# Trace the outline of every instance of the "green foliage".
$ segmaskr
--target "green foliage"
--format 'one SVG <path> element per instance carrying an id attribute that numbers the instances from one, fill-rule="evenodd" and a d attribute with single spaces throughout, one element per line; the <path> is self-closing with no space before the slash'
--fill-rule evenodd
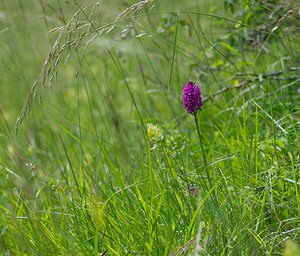
<path id="1" fill-rule="evenodd" d="M 296 31 L 299 24 L 299 14 L 296 12 L 300 5 L 292 1 L 265 0 L 263 1 L 235 0 L 225 0 L 224 2 L 225 8 L 231 10 L 237 17 L 237 22 L 233 27 L 233 32 L 228 33 L 231 45 L 241 50 L 248 49 L 254 47 L 260 47 L 265 41 L 278 40 L 278 37 L 282 38 L 287 37 L 287 33 L 289 34 L 288 37 L 293 38 L 293 35 L 288 32 Z"/>

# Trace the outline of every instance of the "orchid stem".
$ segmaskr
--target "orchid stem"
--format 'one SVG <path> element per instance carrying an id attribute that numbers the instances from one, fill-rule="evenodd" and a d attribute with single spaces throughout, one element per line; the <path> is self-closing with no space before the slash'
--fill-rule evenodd
<path id="1" fill-rule="evenodd" d="M 209 172 L 208 171 L 208 166 L 205 153 L 203 146 L 202 138 L 198 123 L 197 114 L 196 112 L 194 115 L 196 127 L 199 140 L 199 141 L 201 148 L 203 160 L 205 167 L 206 174 L 209 182 L 210 187 L 212 187 L 212 183 Z"/>

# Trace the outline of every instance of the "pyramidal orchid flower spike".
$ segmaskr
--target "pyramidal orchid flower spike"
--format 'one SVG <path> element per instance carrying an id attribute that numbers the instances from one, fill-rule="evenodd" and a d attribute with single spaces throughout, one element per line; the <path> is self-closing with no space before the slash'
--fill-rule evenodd
<path id="1" fill-rule="evenodd" d="M 211 189 L 212 187 L 212 180 L 210 176 L 210 174 L 208 170 L 208 166 L 204 149 L 200 130 L 197 117 L 197 112 L 202 109 L 202 96 L 200 88 L 196 83 L 192 82 L 189 82 L 184 86 L 183 91 L 183 103 L 184 107 L 188 113 L 193 115 L 194 117 L 197 133 L 198 136 L 201 149 L 203 158 L 203 160 L 205 167 L 206 174 L 210 187 Z"/>
<path id="2" fill-rule="evenodd" d="M 187 111 L 189 114 L 196 115 L 196 114 L 202 107 L 202 97 L 200 88 L 196 83 L 192 82 L 189 82 L 184 86 L 183 91 L 183 101 L 184 107 Z"/>

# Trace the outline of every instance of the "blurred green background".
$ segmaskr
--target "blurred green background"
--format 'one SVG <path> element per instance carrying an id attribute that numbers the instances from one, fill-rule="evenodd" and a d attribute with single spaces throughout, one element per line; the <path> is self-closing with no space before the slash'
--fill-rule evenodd
<path id="1" fill-rule="evenodd" d="M 0 0 L 0 207 L 0 253 L 7 255 L 100 255 L 106 249 L 109 255 L 182 255 L 194 252 L 193 241 L 201 241 L 205 255 L 281 255 L 281 246 L 289 233 L 292 239 L 299 240 L 299 150 L 300 146 L 299 133 L 299 71 L 300 42 L 299 37 L 299 1 L 249 1 L 243 0 L 194 1 L 124 1 Z M 214 179 L 216 198 L 210 201 L 211 191 L 206 190 L 202 171 L 203 165 L 193 120 L 183 109 L 181 97 L 184 84 L 191 80 L 200 84 L 204 100 L 203 110 L 198 114 L 210 170 Z M 146 127 L 147 122 L 159 126 L 164 138 L 153 152 L 149 148 Z"/>

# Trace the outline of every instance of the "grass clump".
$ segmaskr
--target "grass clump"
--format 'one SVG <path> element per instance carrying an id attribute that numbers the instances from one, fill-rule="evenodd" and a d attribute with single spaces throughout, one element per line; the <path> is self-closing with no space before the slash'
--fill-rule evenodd
<path id="1" fill-rule="evenodd" d="M 26 5 L 21 0 L 15 3 L 5 0 L 0 3 L 0 42 L 2 98 L 0 104 L 0 254 L 7 255 L 287 255 L 298 255 L 300 241 L 299 218 L 300 203 L 299 184 L 300 143 L 299 130 L 299 27 L 298 4 L 293 1 L 220 1 L 213 4 L 194 1 L 180 1 L 173 3 L 150 0 L 126 3 L 115 1 L 40 1 Z M 191 80 L 201 87 L 201 105 L 193 114 L 196 118 L 186 114 L 182 100 L 183 86 Z"/>

